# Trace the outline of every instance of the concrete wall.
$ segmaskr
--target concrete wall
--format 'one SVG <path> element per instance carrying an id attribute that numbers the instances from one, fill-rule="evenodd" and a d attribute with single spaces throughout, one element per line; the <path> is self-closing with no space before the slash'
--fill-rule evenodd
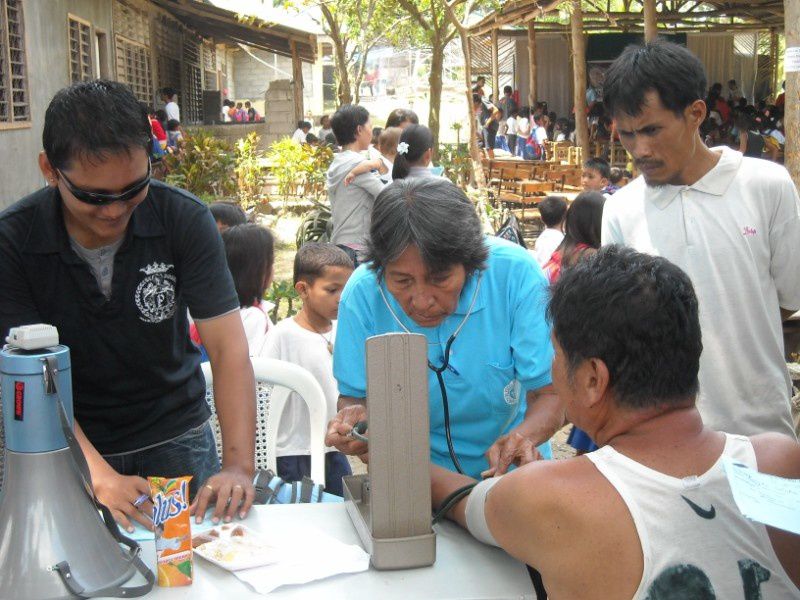
<path id="1" fill-rule="evenodd" d="M 209 126 L 209 125 L 188 126 L 184 128 L 190 135 L 193 131 L 200 130 L 209 131 L 215 136 L 233 143 L 240 139 L 244 138 L 253 130 L 261 137 L 259 147 L 264 150 L 268 149 L 271 143 L 283 137 L 291 136 L 296 128 L 294 117 L 293 91 L 290 79 L 282 79 L 271 82 L 263 103 L 270 107 L 266 122 L 256 123 L 229 123 Z"/>
<path id="2" fill-rule="evenodd" d="M 107 34 L 107 56 L 114 57 L 111 42 L 112 18 L 112 3 L 105 0 L 27 0 L 23 4 L 29 99 L 31 106 L 31 123 L 19 129 L 0 129 L 0 209 L 43 186 L 44 182 L 38 167 L 38 155 L 41 149 L 41 138 L 45 111 L 55 92 L 69 84 L 68 53 L 68 13 L 91 23 L 93 27 L 104 30 Z"/>
<path id="3" fill-rule="evenodd" d="M 229 81 L 233 80 L 230 98 L 236 101 L 250 100 L 269 122 L 271 113 L 276 109 L 267 103 L 261 107 L 260 103 L 264 98 L 272 82 L 280 80 L 292 80 L 292 62 L 290 58 L 257 49 L 251 49 L 252 55 L 240 49 L 233 52 L 233 78 L 229 77 Z M 321 110 L 322 96 L 322 89 L 315 84 L 316 80 L 311 63 L 302 62 L 304 88 L 304 110 L 306 114 L 314 113 L 317 109 Z"/>

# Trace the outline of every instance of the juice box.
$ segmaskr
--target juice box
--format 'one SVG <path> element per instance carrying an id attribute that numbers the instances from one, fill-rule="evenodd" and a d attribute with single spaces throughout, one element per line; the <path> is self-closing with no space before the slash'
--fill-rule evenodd
<path id="1" fill-rule="evenodd" d="M 193 570 L 193 562 L 189 505 L 189 486 L 190 476 L 176 478 L 148 477 L 153 505 L 153 522 L 154 526 L 157 563 L 158 585 L 165 587 L 183 586 L 192 584 Z"/>

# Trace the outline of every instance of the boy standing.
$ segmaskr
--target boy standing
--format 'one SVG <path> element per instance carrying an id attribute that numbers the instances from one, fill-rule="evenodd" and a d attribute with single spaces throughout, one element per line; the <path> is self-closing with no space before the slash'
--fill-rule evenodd
<path id="1" fill-rule="evenodd" d="M 565 198 L 560 196 L 548 196 L 537 205 L 546 228 L 536 240 L 534 247 L 533 254 L 540 266 L 545 265 L 550 259 L 553 253 L 561 243 L 564 237 L 563 228 L 567 210 L 567 203 Z"/>
<path id="2" fill-rule="evenodd" d="M 581 178 L 581 184 L 584 191 L 595 191 L 603 193 L 607 197 L 614 192 L 609 190 L 610 180 L 610 167 L 607 161 L 601 158 L 591 158 L 585 161 Z"/>
<path id="3" fill-rule="evenodd" d="M 336 333 L 336 321 L 341 293 L 353 270 L 352 260 L 343 250 L 331 243 L 307 243 L 300 248 L 294 260 L 294 287 L 304 303 L 299 313 L 280 322 L 269 331 L 262 356 L 291 362 L 308 370 L 320 383 L 326 398 L 328 409 L 328 420 L 337 413 L 338 387 L 333 375 L 332 359 Z M 310 475 L 310 443 L 308 411 L 303 400 L 292 393 L 281 418 L 276 449 L 278 475 L 287 481 L 295 481 Z M 326 491 L 342 496 L 342 477 L 352 474 L 347 458 L 333 448 L 326 448 Z"/>

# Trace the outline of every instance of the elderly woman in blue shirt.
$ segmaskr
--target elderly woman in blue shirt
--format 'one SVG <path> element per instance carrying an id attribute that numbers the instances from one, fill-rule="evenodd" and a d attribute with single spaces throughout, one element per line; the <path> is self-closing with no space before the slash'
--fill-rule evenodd
<path id="1" fill-rule="evenodd" d="M 446 389 L 455 462 L 449 452 L 445 433 L 443 399 L 436 372 L 428 370 L 431 456 L 433 463 L 457 471 L 456 461 L 467 475 L 477 477 L 504 473 L 512 465 L 550 457 L 549 437 L 563 424 L 564 411 L 551 386 L 552 347 L 545 312 L 548 284 L 537 263 L 522 247 L 483 234 L 474 206 L 461 190 L 444 178 L 411 179 L 392 182 L 376 199 L 372 215 L 367 262 L 354 272 L 341 297 L 333 370 L 339 386 L 339 412 L 329 424 L 326 443 L 348 454 L 366 456 L 368 445 L 347 436 L 356 423 L 367 418 L 365 342 L 371 336 L 394 332 L 418 333 L 427 337 L 429 364 L 436 368 L 444 365 L 447 341 L 455 335 L 442 376 Z"/>

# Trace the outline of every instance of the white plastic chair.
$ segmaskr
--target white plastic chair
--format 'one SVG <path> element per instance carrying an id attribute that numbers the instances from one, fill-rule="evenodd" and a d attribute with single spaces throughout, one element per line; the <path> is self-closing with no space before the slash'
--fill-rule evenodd
<path id="1" fill-rule="evenodd" d="M 315 483 L 325 485 L 325 453 L 324 438 L 326 429 L 327 403 L 321 387 L 314 377 L 304 368 L 289 362 L 269 358 L 251 357 L 256 384 L 257 429 L 256 434 L 256 469 L 269 469 L 276 473 L 276 441 L 281 417 L 291 392 L 296 392 L 305 402 L 310 416 L 311 476 Z M 206 362 L 201 364 L 207 387 L 206 399 L 212 412 L 212 425 L 214 429 L 218 453 L 222 461 L 221 432 L 215 409 L 212 384 L 213 378 L 210 363 Z"/>

